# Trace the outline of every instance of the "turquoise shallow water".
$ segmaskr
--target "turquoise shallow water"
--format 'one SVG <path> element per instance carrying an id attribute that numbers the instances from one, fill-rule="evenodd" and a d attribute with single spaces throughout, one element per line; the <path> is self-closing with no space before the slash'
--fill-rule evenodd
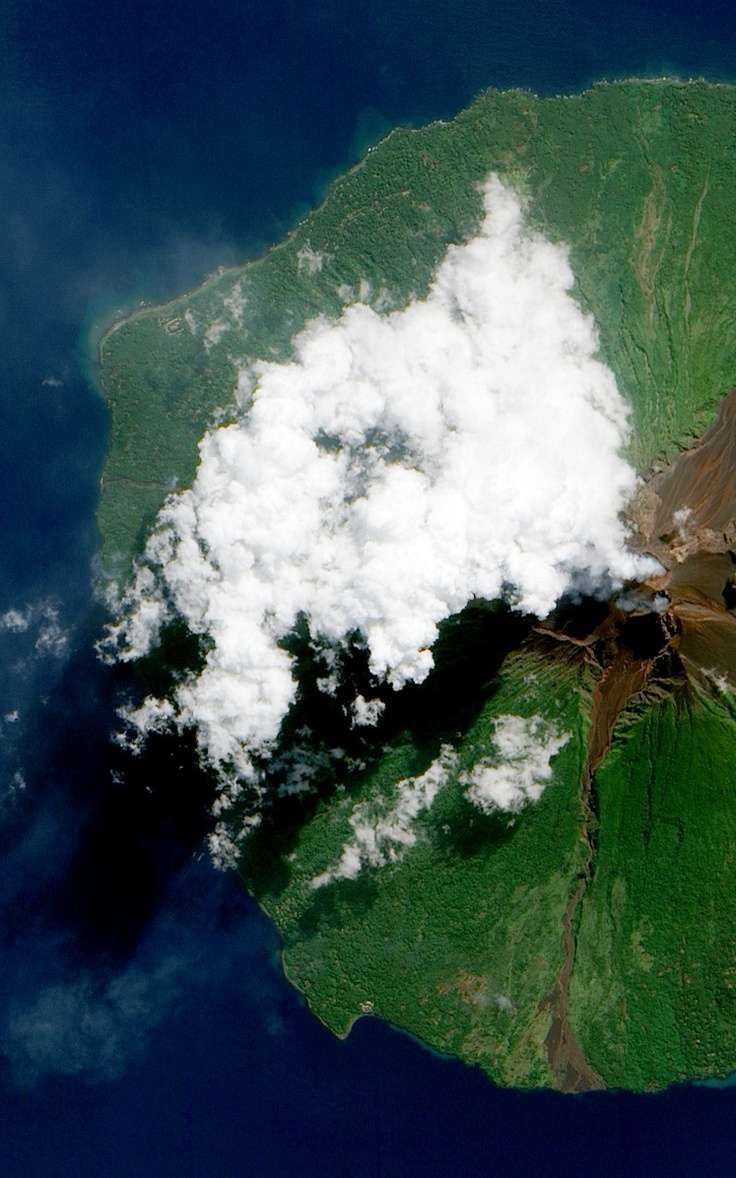
<path id="1" fill-rule="evenodd" d="M 91 648 L 101 620 L 92 592 L 96 540 L 94 510 L 107 426 L 104 406 L 87 380 L 89 332 L 112 309 L 167 296 L 277 240 L 340 171 L 389 126 L 451 115 L 485 85 L 526 85 L 544 93 L 580 88 L 597 79 L 640 72 L 735 76 L 736 25 L 727 4 L 551 2 L 508 4 L 430 0 L 350 0 L 133 4 L 118 13 L 84 0 L 53 4 L 33 0 L 0 8 L 0 184 L 2 188 L 0 316 L 5 362 L 0 391 L 0 528 L 2 532 L 0 611 L 20 610 L 24 625 L 0 628 L 0 766 L 5 782 L 0 802 L 0 925 L 4 966 L 0 972 L 0 1151 L 8 1175 L 388 1175 L 730 1175 L 736 1143 L 734 1091 L 690 1087 L 647 1099 L 611 1094 L 575 1099 L 494 1091 L 482 1077 L 367 1019 L 342 1044 L 329 1037 L 280 977 L 275 934 L 231 878 L 217 876 L 199 856 L 207 792 L 186 748 L 163 744 L 135 766 L 110 744 L 115 708 L 129 689 L 124 674 L 99 667 Z M 38 644 L 54 621 L 62 637 Z"/>

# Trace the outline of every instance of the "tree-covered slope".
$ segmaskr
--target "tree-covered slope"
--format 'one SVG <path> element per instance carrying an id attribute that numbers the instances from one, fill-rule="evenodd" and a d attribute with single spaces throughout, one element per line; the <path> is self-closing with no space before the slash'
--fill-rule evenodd
<path id="1" fill-rule="evenodd" d="M 343 1035 L 361 1013 L 372 1013 L 408 1030 L 436 1048 L 480 1064 L 499 1083 L 527 1086 L 553 1084 L 545 1040 L 550 1026 L 550 997 L 563 964 L 561 924 L 573 883 L 583 863 L 579 782 L 586 753 L 586 677 L 563 664 L 548 665 L 530 654 L 512 658 L 458 745 L 458 762 L 430 810 L 413 828 L 418 840 L 396 863 L 315 889 L 312 881 L 336 862 L 351 833 L 350 816 L 367 803 L 380 812 L 390 810 L 395 783 L 422 772 L 437 755 L 440 740 L 423 745 L 407 730 L 394 741 L 377 766 L 354 787 L 325 802 L 299 831 L 288 859 L 288 879 L 245 852 L 242 868 L 245 880 L 284 933 L 284 963 L 290 979 L 304 992 L 314 1012 L 333 1030 Z M 459 780 L 489 749 L 495 718 L 506 713 L 544 716 L 569 738 L 555 760 L 554 777 L 539 803 L 516 816 L 480 814 L 468 801 Z"/>
<path id="2" fill-rule="evenodd" d="M 736 91 L 703 83 L 634 82 L 599 86 L 580 96 L 539 99 L 525 92 L 485 93 L 451 122 L 395 132 L 370 151 L 362 163 L 333 184 L 323 205 L 308 216 L 287 240 L 256 261 L 214 277 L 198 289 L 162 307 L 141 310 L 114 327 L 101 339 L 100 379 L 112 416 L 111 446 L 103 477 L 99 513 L 104 569 L 123 577 L 166 493 L 192 480 L 197 460 L 197 443 L 212 416 L 233 406 L 238 369 L 251 360 L 287 356 L 294 333 L 313 315 L 337 315 L 344 303 L 361 297 L 381 306 L 399 305 L 427 288 L 431 273 L 448 244 L 468 236 L 479 223 L 482 202 L 475 186 L 493 169 L 531 196 L 531 215 L 549 237 L 568 241 L 581 299 L 599 325 L 602 350 L 634 412 L 633 458 L 641 469 L 702 430 L 735 377 L 730 336 L 736 314 L 736 297 L 728 266 L 736 241 L 731 207 L 736 168 L 732 146 L 736 130 Z"/>
<path id="3" fill-rule="evenodd" d="M 715 697 L 670 698 L 644 711 L 624 733 L 597 775 L 599 834 L 595 872 L 582 907 L 570 999 L 574 1023 L 587 1056 L 611 1084 L 645 1089 L 699 1075 L 726 1074 L 736 1062 L 736 905 L 732 894 L 736 861 L 736 749 L 733 696 Z"/>
<path id="4" fill-rule="evenodd" d="M 435 1047 L 480 1065 L 497 1083 L 577 1089 L 608 1085 L 642 1089 L 736 1069 L 736 1016 L 732 996 L 736 906 L 731 884 L 736 812 L 732 786 L 736 725 L 727 665 L 700 666 L 698 681 L 688 679 L 688 651 L 711 648 L 698 640 L 702 594 L 686 585 L 678 615 L 653 651 L 620 645 L 622 620 L 593 629 L 577 645 L 527 631 L 500 667 L 482 643 L 466 642 L 438 697 L 437 676 L 414 692 L 410 722 L 379 727 L 371 758 L 313 797 L 283 800 L 242 850 L 240 873 L 283 934 L 285 968 L 323 1022 L 342 1035 L 362 1013 L 383 1017 Z M 482 215 L 478 183 L 494 170 L 529 198 L 529 217 L 547 237 L 569 243 L 578 299 L 596 318 L 603 355 L 633 411 L 630 456 L 642 473 L 667 461 L 707 427 L 736 378 L 736 294 L 728 267 L 735 251 L 736 89 L 699 82 L 631 82 L 601 85 L 580 96 L 539 99 L 525 92 L 486 93 L 452 121 L 393 133 L 331 187 L 325 202 L 269 253 L 165 305 L 144 309 L 110 329 L 100 344 L 100 379 L 113 419 L 99 509 L 105 572 L 123 581 L 166 494 L 194 478 L 198 441 L 209 424 L 234 414 L 238 372 L 257 358 L 287 358 L 295 333 L 314 315 L 335 316 L 352 300 L 370 301 L 378 309 L 400 306 L 424 291 L 448 244 L 472 235 Z M 566 736 L 541 799 L 512 816 L 482 815 L 466 800 L 467 773 L 493 750 L 497 724 L 507 715 L 543 718 Z M 447 744 L 455 759 L 434 801 L 415 818 L 413 842 L 353 877 L 330 876 L 351 838 L 356 814 L 391 814 L 402 782 L 419 779 Z M 720 599 L 707 624 L 729 632 L 735 620 Z M 724 529 L 710 551 L 729 563 Z M 470 706 L 456 707 L 463 684 L 473 686 Z M 692 618 L 687 650 L 677 628 Z"/>

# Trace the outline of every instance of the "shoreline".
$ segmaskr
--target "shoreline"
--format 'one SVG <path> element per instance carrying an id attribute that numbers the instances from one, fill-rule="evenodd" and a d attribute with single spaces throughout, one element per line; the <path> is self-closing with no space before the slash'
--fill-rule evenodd
<path id="1" fill-rule="evenodd" d="M 491 1088 L 499 1092 L 560 1097 L 566 1100 L 604 1100 L 619 1097 L 637 1098 L 649 1101 L 676 1091 L 707 1088 L 718 1090 L 736 1087 L 736 1072 L 730 1072 L 722 1077 L 708 1077 L 680 1080 L 659 1088 L 641 1089 L 608 1086 L 579 1091 L 561 1089 L 553 1086 L 543 1086 L 529 1087 L 499 1084 L 477 1063 L 471 1063 L 459 1056 L 448 1054 L 440 1051 L 409 1031 L 372 1012 L 361 1012 L 352 1017 L 345 1031 L 337 1032 L 327 1023 L 313 1007 L 304 991 L 289 974 L 284 957 L 285 950 L 282 944 L 278 954 L 281 971 L 286 981 L 302 998 L 310 1015 L 332 1036 L 343 1043 L 347 1042 L 354 1028 L 358 1022 L 371 1020 L 388 1028 L 393 1032 L 411 1041 L 435 1058 L 480 1074 Z M 259 908 L 274 926 L 273 919 L 257 901 Z"/>
<path id="2" fill-rule="evenodd" d="M 368 157 L 397 134 L 422 132 L 435 127 L 447 125 L 469 111 L 487 95 L 526 95 L 537 101 L 578 100 L 598 89 L 634 85 L 654 85 L 668 83 L 674 86 L 704 85 L 714 89 L 736 88 L 736 81 L 711 80 L 703 75 L 682 78 L 672 73 L 654 76 L 630 76 L 600 79 L 575 92 L 559 92 L 541 95 L 530 87 L 510 87 L 503 89 L 491 86 L 482 88 L 467 104 L 448 117 L 439 117 L 417 125 L 399 123 L 369 145 L 358 160 L 329 181 L 324 196 L 296 221 L 284 236 L 254 254 L 231 266 L 222 266 L 171 298 L 160 302 L 148 302 L 143 300 L 131 310 L 119 310 L 104 325 L 94 321 L 87 333 L 88 352 L 98 370 L 102 365 L 102 352 L 107 340 L 121 328 L 145 315 L 170 309 L 182 300 L 204 291 L 229 274 L 240 273 L 258 264 L 293 240 L 301 227 L 316 213 L 325 207 L 336 187 L 365 166 Z M 95 378 L 95 384 L 104 397 L 104 385 Z M 97 326 L 101 333 L 95 338 Z"/>

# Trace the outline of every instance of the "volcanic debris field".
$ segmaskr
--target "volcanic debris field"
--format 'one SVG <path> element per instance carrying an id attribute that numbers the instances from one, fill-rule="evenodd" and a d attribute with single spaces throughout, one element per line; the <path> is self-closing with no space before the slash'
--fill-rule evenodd
<path id="1" fill-rule="evenodd" d="M 736 904 L 734 900 L 736 715 L 736 401 L 733 344 L 736 298 L 728 264 L 736 246 L 732 199 L 736 177 L 736 90 L 726 86 L 660 80 L 599 85 L 580 96 L 539 99 L 526 92 L 485 93 L 452 121 L 391 134 L 331 188 L 323 204 L 265 256 L 214 277 L 167 306 L 142 308 L 110 328 L 100 341 L 100 383 L 112 414 L 112 431 L 99 508 L 103 566 L 111 580 L 123 586 L 168 493 L 193 481 L 199 440 L 211 423 L 233 420 L 236 373 L 247 361 L 288 358 L 293 337 L 313 316 L 339 317 L 345 291 L 390 292 L 393 307 L 423 294 L 447 246 L 471 237 L 482 215 L 478 184 L 492 171 L 527 198 L 531 221 L 549 240 L 568 242 L 578 301 L 597 323 L 602 353 L 633 413 L 630 459 L 643 478 L 628 513 L 632 548 L 655 557 L 661 570 L 605 600 L 569 598 L 541 623 L 498 603 L 474 602 L 443 626 L 426 683 L 381 695 L 386 710 L 368 736 L 351 733 L 341 706 L 367 683 L 366 659 L 357 648 L 340 695 L 326 699 L 317 688 L 307 635 L 295 633 L 291 649 L 300 666 L 300 693 L 283 739 L 309 729 L 316 753 L 338 741 L 365 767 L 309 795 L 276 799 L 240 852 L 241 877 L 281 931 L 285 971 L 323 1023 L 342 1036 L 361 1015 L 379 1016 L 436 1048 L 480 1066 L 495 1083 L 524 1087 L 655 1089 L 685 1079 L 725 1075 L 736 1068 Z M 462 783 L 491 747 L 501 716 L 543 720 L 568 738 L 553 756 L 551 779 L 538 800 L 516 813 L 484 813 L 471 805 Z M 446 783 L 416 823 L 418 838 L 396 861 L 315 887 L 350 840 L 355 809 L 391 810 L 398 783 L 422 776 L 449 746 L 454 758 Z"/>

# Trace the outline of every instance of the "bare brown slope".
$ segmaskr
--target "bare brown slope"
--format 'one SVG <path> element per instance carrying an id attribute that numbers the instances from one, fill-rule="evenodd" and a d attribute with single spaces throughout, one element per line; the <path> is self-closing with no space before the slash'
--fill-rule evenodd
<path id="1" fill-rule="evenodd" d="M 673 532 L 679 532 L 674 516 L 684 510 L 688 515 L 684 531 L 694 539 L 701 550 L 708 550 L 706 533 L 713 533 L 713 539 L 718 544 L 723 533 L 731 529 L 736 512 L 736 390 L 732 390 L 722 401 L 716 421 L 692 447 L 682 452 L 666 469 L 655 476 L 648 484 L 659 500 L 653 522 L 653 537 L 667 541 Z"/>
<path id="2" fill-rule="evenodd" d="M 675 683 L 691 681 L 718 691 L 736 681 L 736 509 L 736 394 L 734 390 L 722 402 L 717 420 L 701 439 L 643 485 L 631 508 L 631 521 L 635 547 L 656 556 L 663 568 L 662 574 L 610 601 L 607 608 L 586 626 L 584 615 L 574 613 L 561 625 L 550 621 L 536 628 L 536 641 L 544 644 L 550 657 L 564 645 L 566 656 L 583 660 L 595 669 L 587 759 L 581 782 L 581 838 L 585 845 L 584 860 L 564 914 L 562 932 L 563 962 L 553 987 L 541 1005 L 552 1014 L 546 1044 L 550 1066 L 560 1090 L 578 1092 L 606 1086 L 585 1057 L 569 1021 L 569 984 L 575 961 L 577 915 L 594 870 L 596 828 L 595 775 L 610 747 L 617 721 L 638 696 L 669 691 Z"/>
<path id="3" fill-rule="evenodd" d="M 736 389 L 723 398 L 715 424 L 693 445 L 647 483 L 634 500 L 631 513 L 637 547 L 652 552 L 663 565 L 665 574 L 651 585 L 666 591 L 670 598 L 669 611 L 678 633 L 677 648 L 686 672 L 703 685 L 709 683 L 720 687 L 736 682 L 736 583 Z"/>

